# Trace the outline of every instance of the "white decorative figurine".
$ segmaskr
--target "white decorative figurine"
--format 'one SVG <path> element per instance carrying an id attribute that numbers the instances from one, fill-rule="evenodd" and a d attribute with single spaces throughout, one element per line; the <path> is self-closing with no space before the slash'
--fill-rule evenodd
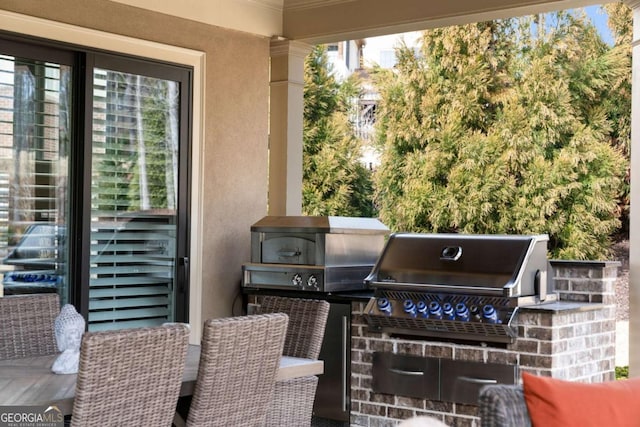
<path id="1" fill-rule="evenodd" d="M 74 306 L 70 304 L 65 304 L 56 318 L 54 324 L 54 331 L 58 349 L 61 353 L 55 361 L 52 367 L 52 371 L 57 374 L 70 374 L 78 372 L 80 348 L 81 340 L 85 330 L 85 320 L 76 310 Z"/>

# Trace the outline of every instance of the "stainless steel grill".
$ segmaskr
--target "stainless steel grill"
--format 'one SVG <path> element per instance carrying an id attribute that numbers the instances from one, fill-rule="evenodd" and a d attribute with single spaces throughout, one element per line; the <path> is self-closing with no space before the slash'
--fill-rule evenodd
<path id="1" fill-rule="evenodd" d="M 389 232 L 388 228 L 376 219 L 329 216 L 266 216 L 251 227 L 251 262 L 243 265 L 243 287 L 250 288 L 283 289 L 303 291 L 329 292 L 361 289 L 365 288 L 364 279 L 371 270 L 384 245 L 385 239 Z"/>
<path id="2" fill-rule="evenodd" d="M 518 335 L 513 323 L 520 306 L 538 303 L 554 297 L 547 292 L 547 236 L 436 234 L 399 233 L 391 235 L 371 273 L 364 281 L 376 292 L 365 308 L 365 316 L 371 328 L 395 334 L 426 336 L 449 339 L 509 343 Z"/>

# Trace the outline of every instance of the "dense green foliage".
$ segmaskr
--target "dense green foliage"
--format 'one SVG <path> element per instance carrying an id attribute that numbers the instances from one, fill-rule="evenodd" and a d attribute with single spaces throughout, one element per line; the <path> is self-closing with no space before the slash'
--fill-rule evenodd
<path id="1" fill-rule="evenodd" d="M 116 123 L 120 126 L 111 125 L 104 136 L 105 142 L 95 173 L 101 177 L 95 182 L 97 196 L 94 200 L 96 209 L 103 212 L 134 211 L 163 208 L 175 209 L 176 150 L 177 140 L 176 130 L 171 127 L 172 112 L 175 114 L 175 95 L 172 91 L 177 87 L 168 81 L 116 72 L 109 72 L 105 90 L 109 109 L 107 115 L 109 124 Z"/>
<path id="2" fill-rule="evenodd" d="M 135 210 L 155 208 L 164 208 L 168 206 L 167 199 L 167 191 L 172 188 L 167 186 L 167 158 L 171 152 L 167 144 L 169 138 L 166 134 L 167 128 L 166 124 L 167 118 L 164 87 L 155 88 L 158 93 L 143 99 L 142 122 L 143 142 L 135 141 L 144 147 L 144 152 L 137 151 L 138 156 L 144 155 L 144 175 L 140 170 L 140 158 L 133 169 L 134 175 L 137 179 L 132 180 L 129 188 L 131 204 L 128 210 Z M 148 194 L 145 200 L 141 200 L 140 184 L 142 179 L 146 180 L 148 188 Z"/>
<path id="3" fill-rule="evenodd" d="M 614 35 L 616 48 L 624 50 L 626 57 L 628 72 L 623 74 L 614 84 L 612 92 L 616 95 L 610 97 L 608 101 L 610 105 L 609 114 L 613 127 L 611 134 L 612 144 L 622 150 L 626 158 L 630 159 L 631 133 L 631 70 L 633 18 L 630 8 L 623 3 L 610 3 L 603 6 L 608 16 L 609 27 Z M 628 164 L 623 193 L 620 200 L 621 218 L 622 226 L 619 234 L 623 238 L 628 237 L 629 227 L 630 183 L 630 164 Z"/>
<path id="4" fill-rule="evenodd" d="M 617 367 L 615 368 L 616 378 L 618 380 L 624 380 L 629 378 L 629 368 L 628 366 L 624 366 L 622 367 Z"/>
<path id="5" fill-rule="evenodd" d="M 397 48 L 398 64 L 394 70 L 376 70 L 375 79 L 381 98 L 378 111 L 378 140 L 383 152 L 382 163 L 376 174 L 375 199 L 380 208 L 380 218 L 393 230 L 424 232 L 507 233 L 521 234 L 548 233 L 550 256 L 561 259 L 599 259 L 607 256 L 611 236 L 620 226 L 619 198 L 623 191 L 623 179 L 627 165 L 623 150 L 611 141 L 626 132 L 620 119 L 624 108 L 612 101 L 630 72 L 625 48 L 605 46 L 596 30 L 584 16 L 566 12 L 512 20 L 489 22 L 425 31 L 418 55 L 406 45 Z"/>
<path id="6" fill-rule="evenodd" d="M 350 101 L 357 97 L 358 88 L 352 80 L 339 84 L 332 74 L 324 46 L 316 46 L 305 62 L 303 158 L 303 214 L 308 215 L 336 215 L 366 217 L 375 216 L 372 201 L 372 187 L 371 174 L 360 161 L 361 151 L 361 142 L 354 134 L 349 118 L 351 105 Z"/>

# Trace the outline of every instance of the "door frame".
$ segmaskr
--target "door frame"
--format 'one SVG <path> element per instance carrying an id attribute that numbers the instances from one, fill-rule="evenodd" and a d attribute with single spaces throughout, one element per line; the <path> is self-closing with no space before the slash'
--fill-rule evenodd
<path id="1" fill-rule="evenodd" d="M 190 190 L 191 194 L 189 228 L 190 235 L 189 244 L 189 261 L 186 267 L 189 277 L 189 322 L 191 326 L 190 342 L 196 344 L 200 342 L 202 331 L 202 267 L 203 235 L 203 160 L 205 104 L 205 70 L 206 56 L 204 52 L 104 32 L 0 10 L 0 30 L 31 37 L 89 48 L 110 51 L 115 53 L 172 63 L 193 68 L 190 141 L 191 150 L 190 157 Z M 90 155 L 84 152 L 83 156 Z"/>

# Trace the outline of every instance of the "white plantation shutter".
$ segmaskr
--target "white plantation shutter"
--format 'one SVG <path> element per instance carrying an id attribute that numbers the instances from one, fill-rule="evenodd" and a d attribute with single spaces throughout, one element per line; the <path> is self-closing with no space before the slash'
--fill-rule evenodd
<path id="1" fill-rule="evenodd" d="M 66 287 L 67 257 L 66 244 L 63 238 L 66 221 L 68 194 L 68 153 L 70 121 L 69 116 L 70 102 L 71 68 L 67 65 L 0 54 L 0 259 L 4 265 L 0 274 L 5 294 L 24 293 L 58 290 L 64 297 Z M 50 288 L 38 282 L 45 277 L 56 285 Z"/>
<path id="2" fill-rule="evenodd" d="M 176 114 L 177 104 L 169 102 L 168 92 L 173 86 L 167 81 L 119 72 L 96 69 L 94 76 L 94 105 L 92 179 L 91 261 L 89 303 L 89 330 L 95 330 L 157 325 L 174 319 L 174 301 L 176 245 L 176 215 L 173 206 L 177 197 L 174 168 L 166 168 L 174 162 L 172 145 L 177 137 L 169 133 L 177 127 L 168 124 Z"/>

